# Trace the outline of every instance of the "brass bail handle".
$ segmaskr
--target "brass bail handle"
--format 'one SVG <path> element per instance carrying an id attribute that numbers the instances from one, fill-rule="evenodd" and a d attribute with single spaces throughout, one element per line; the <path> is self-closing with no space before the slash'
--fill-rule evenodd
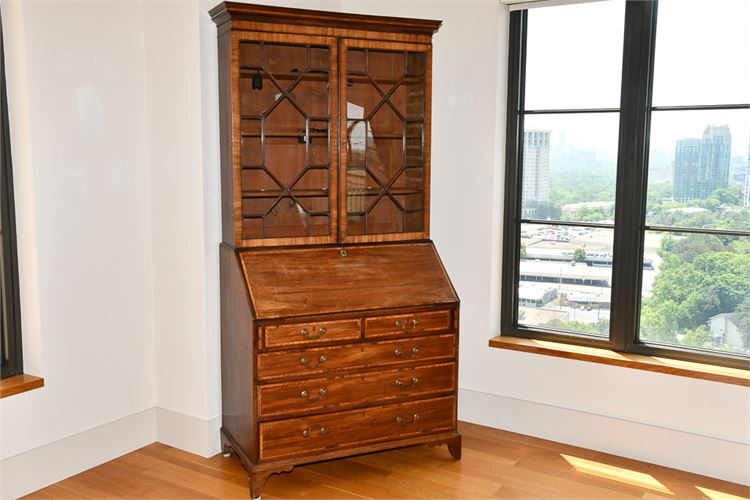
<path id="1" fill-rule="evenodd" d="M 302 436 L 305 438 L 311 437 L 315 429 L 315 427 L 319 427 L 319 432 L 322 436 L 323 435 L 327 434 L 329 431 L 328 427 L 324 425 L 319 425 L 321 426 L 312 426 L 308 427 L 302 431 Z"/>
<path id="2" fill-rule="evenodd" d="M 317 335 L 311 336 L 310 332 L 307 328 L 303 328 L 299 331 L 303 339 L 310 340 L 318 339 L 327 333 L 327 328 L 322 326 L 317 329 Z"/>
<path id="3" fill-rule="evenodd" d="M 395 419 L 398 424 L 405 425 L 413 425 L 419 421 L 421 417 L 418 413 L 416 413 L 412 416 L 411 421 L 410 421 L 399 415 Z"/>
<path id="4" fill-rule="evenodd" d="M 398 387 L 402 389 L 406 389 L 413 388 L 419 381 L 420 380 L 416 377 L 412 377 L 409 385 L 400 379 L 396 379 L 395 383 Z"/>
<path id="5" fill-rule="evenodd" d="M 308 367 L 308 368 L 315 369 L 321 367 L 327 360 L 327 356 L 325 355 L 320 355 L 318 359 L 318 363 L 315 365 L 310 364 L 310 361 L 308 357 L 304 356 L 300 359 L 300 364 L 301 364 Z"/>
<path id="6" fill-rule="evenodd" d="M 302 390 L 300 394 L 301 399 L 302 398 L 309 398 L 308 400 L 312 402 L 320 400 L 320 399 L 328 394 L 328 390 L 324 387 L 322 387 L 317 391 L 319 395 L 319 396 L 315 398 L 310 398 L 310 392 L 307 390 Z"/>
<path id="7" fill-rule="evenodd" d="M 407 331 L 415 329 L 419 323 L 419 320 L 416 318 L 412 318 L 409 322 L 405 322 L 402 320 L 396 320 L 395 322 L 396 326 L 405 331 Z"/>
<path id="8" fill-rule="evenodd" d="M 400 348 L 396 348 L 394 352 L 395 356 L 401 358 L 405 358 L 407 357 L 406 353 L 407 352 Z M 419 347 L 415 346 L 411 349 L 410 353 L 411 353 L 408 357 L 408 358 L 412 358 L 416 357 L 419 353 L 420 351 Z"/>

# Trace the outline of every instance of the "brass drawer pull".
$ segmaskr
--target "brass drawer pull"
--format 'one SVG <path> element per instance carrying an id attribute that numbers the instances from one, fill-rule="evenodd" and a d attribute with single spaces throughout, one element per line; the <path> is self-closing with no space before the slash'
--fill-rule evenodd
<path id="1" fill-rule="evenodd" d="M 403 349 L 399 348 L 396 348 L 394 352 L 395 356 L 401 358 L 405 358 L 406 357 L 406 353 Z M 420 351 L 418 347 L 416 346 L 411 349 L 411 355 L 408 356 L 409 358 L 413 358 L 417 355 L 418 355 Z"/>
<path id="2" fill-rule="evenodd" d="M 395 382 L 396 386 L 397 386 L 402 389 L 407 389 L 412 388 L 419 382 L 419 378 L 413 377 L 410 384 L 406 384 L 405 382 L 400 379 L 396 379 Z"/>
<path id="3" fill-rule="evenodd" d="M 307 366 L 308 368 L 315 369 L 321 367 L 327 360 L 327 356 L 325 355 L 321 355 L 318 359 L 318 363 L 315 365 L 311 365 L 310 362 L 309 358 L 303 356 L 300 360 L 300 364 Z"/>
<path id="4" fill-rule="evenodd" d="M 321 338 L 323 335 L 327 333 L 327 329 L 324 327 L 319 327 L 318 331 L 316 336 L 311 336 L 309 330 L 306 328 L 301 328 L 300 333 L 303 338 L 304 339 L 309 340 L 313 340 Z"/>
<path id="5" fill-rule="evenodd" d="M 312 402 L 320 400 L 323 397 L 328 394 L 328 390 L 324 387 L 321 387 L 318 392 L 319 396 L 313 399 L 308 400 Z M 310 394 L 308 390 L 302 390 L 300 394 L 300 397 L 305 398 L 310 398 Z"/>
<path id="6" fill-rule="evenodd" d="M 415 413 L 412 417 L 411 421 L 407 421 L 403 416 L 397 416 L 395 420 L 398 424 L 405 425 L 413 425 L 419 421 L 421 416 L 417 413 Z"/>
<path id="7" fill-rule="evenodd" d="M 302 435 L 305 439 L 306 438 L 310 437 L 313 433 L 314 430 L 312 425 L 302 431 Z M 321 435 L 327 434 L 329 430 L 327 426 L 323 425 L 319 426 L 319 431 Z"/>
<path id="8" fill-rule="evenodd" d="M 412 330 L 419 324 L 419 320 L 416 318 L 412 318 L 409 323 L 405 323 L 404 321 L 400 320 L 396 320 L 395 322 L 396 326 L 405 331 Z"/>

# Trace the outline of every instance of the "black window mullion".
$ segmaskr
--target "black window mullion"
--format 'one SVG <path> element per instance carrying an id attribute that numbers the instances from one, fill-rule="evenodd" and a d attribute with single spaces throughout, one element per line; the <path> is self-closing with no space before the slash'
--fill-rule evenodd
<path id="1" fill-rule="evenodd" d="M 516 329 L 519 274 L 520 246 L 521 182 L 521 167 L 523 160 L 523 134 L 524 128 L 523 117 L 525 86 L 525 68 L 527 11 L 522 10 L 510 13 L 509 37 L 510 35 L 509 54 L 506 138 L 506 165 L 504 219 L 503 228 L 512 228 L 503 232 L 503 273 L 501 313 L 501 327 L 503 332 L 509 332 Z"/>
<path id="2" fill-rule="evenodd" d="M 646 174 L 649 146 L 650 112 L 657 2 L 626 2 L 621 101 L 621 109 L 615 211 L 615 221 L 613 267 L 613 278 L 610 321 L 612 338 L 615 348 L 621 350 L 630 350 L 637 337 L 642 270 L 647 175 Z"/>
<path id="3" fill-rule="evenodd" d="M 21 351 L 21 333 L 16 241 L 14 203 L 8 113 L 6 83 L 4 63 L 4 49 L 2 31 L 0 26 L 0 191 L 0 225 L 2 232 L 2 254 L 0 274 L 1 281 L 2 307 L 2 355 L 0 373 L 0 378 L 21 374 L 23 370 Z"/>

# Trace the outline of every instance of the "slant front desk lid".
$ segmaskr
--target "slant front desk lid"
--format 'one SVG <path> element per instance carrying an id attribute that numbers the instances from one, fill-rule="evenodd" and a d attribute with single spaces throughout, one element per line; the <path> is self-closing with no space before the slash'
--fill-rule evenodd
<path id="1" fill-rule="evenodd" d="M 388 245 L 340 246 L 289 249 L 249 250 L 240 252 L 240 258 L 257 319 L 269 319 L 352 311 L 458 303 L 458 299 L 431 241 Z"/>

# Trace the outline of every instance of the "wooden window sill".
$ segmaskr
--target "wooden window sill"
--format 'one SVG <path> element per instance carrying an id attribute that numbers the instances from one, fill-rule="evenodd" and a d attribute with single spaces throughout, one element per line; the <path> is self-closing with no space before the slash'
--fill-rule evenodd
<path id="1" fill-rule="evenodd" d="M 750 386 L 750 371 L 739 369 L 637 354 L 623 353 L 606 349 L 587 347 L 556 342 L 505 336 L 497 336 L 489 340 L 489 346 L 494 347 L 579 360 L 669 374 L 745 386 Z"/>
<path id="2" fill-rule="evenodd" d="M 10 396 L 31 390 L 43 387 L 44 385 L 44 379 L 39 377 L 23 374 L 0 380 L 0 398 L 4 398 Z"/>

